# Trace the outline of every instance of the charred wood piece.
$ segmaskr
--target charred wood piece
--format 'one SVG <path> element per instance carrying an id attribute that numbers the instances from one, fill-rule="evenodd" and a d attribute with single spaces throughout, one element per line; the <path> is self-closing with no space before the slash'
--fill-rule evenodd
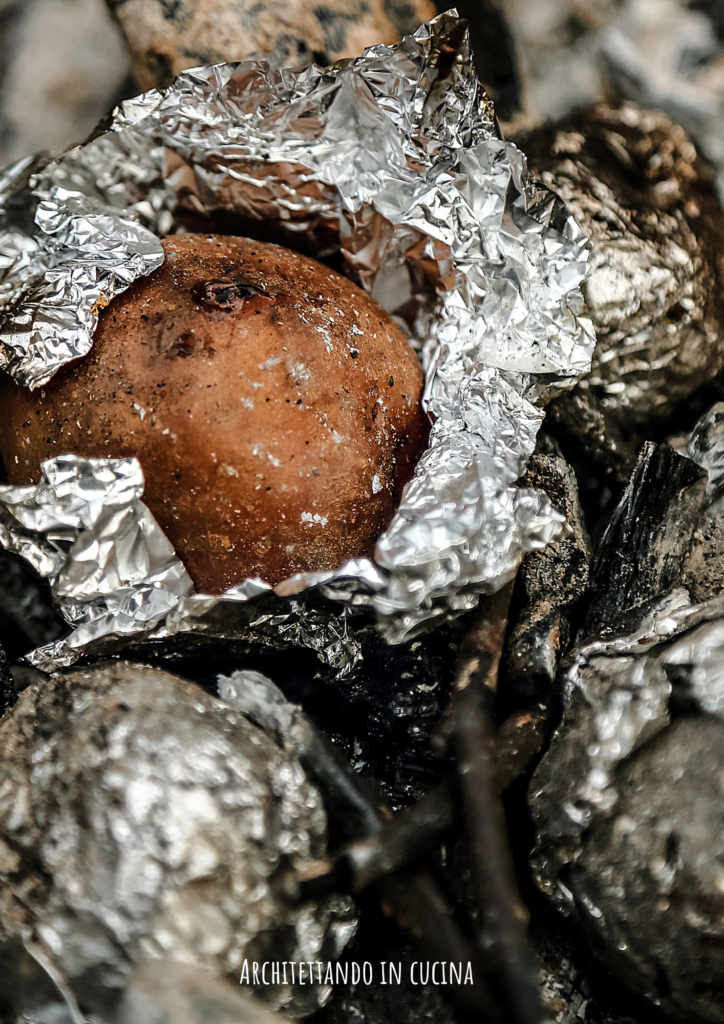
<path id="1" fill-rule="evenodd" d="M 647 442 L 642 449 L 636 468 L 604 534 L 592 568 L 592 596 L 583 633 L 590 634 L 605 628 L 619 614 L 681 584 L 683 568 L 698 519 L 706 487 L 706 472 L 691 460 L 680 455 L 669 446 Z"/>
<path id="2" fill-rule="evenodd" d="M 458 796 L 454 780 L 449 777 L 409 809 L 396 815 L 372 834 L 348 844 L 334 856 L 306 865 L 303 870 L 290 874 L 286 881 L 290 897 L 297 900 L 336 889 L 358 893 L 388 875 L 412 863 L 435 846 L 448 831 L 460 823 Z M 501 791 L 511 784 L 529 765 L 542 748 L 548 728 L 548 715 L 541 704 L 511 716 L 496 733 L 496 777 Z"/>
<path id="3" fill-rule="evenodd" d="M 496 595 L 481 603 L 476 619 L 461 648 L 453 697 L 451 703 L 452 733 L 474 882 L 480 907 L 479 943 L 485 950 L 489 984 L 500 1005 L 506 1008 L 505 1017 L 516 1024 L 539 1024 L 543 1015 L 535 962 L 526 935 L 527 911 L 519 896 L 508 846 L 502 805 L 498 797 L 499 785 L 496 778 L 494 733 L 491 714 L 505 634 L 512 584 L 508 585 Z"/>

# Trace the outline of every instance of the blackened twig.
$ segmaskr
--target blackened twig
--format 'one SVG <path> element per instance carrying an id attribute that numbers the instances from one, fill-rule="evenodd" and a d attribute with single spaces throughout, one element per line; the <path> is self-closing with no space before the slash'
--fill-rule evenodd
<path id="1" fill-rule="evenodd" d="M 382 880 L 379 886 L 383 911 L 395 918 L 413 936 L 427 961 L 451 962 L 471 966 L 472 984 L 449 984 L 447 990 L 458 1019 L 466 1024 L 504 1024 L 498 1005 L 491 997 L 486 981 L 485 959 L 483 951 L 467 938 L 456 919 L 456 912 L 444 896 L 432 873 L 423 869 L 401 872 Z"/>
<path id="2" fill-rule="evenodd" d="M 428 959 L 444 962 L 454 961 L 472 964 L 474 985 L 449 985 L 447 989 L 453 1008 L 462 1021 L 485 1021 L 489 1024 L 502 1024 L 485 982 L 484 958 L 481 949 L 467 939 L 456 921 L 456 913 L 429 872 L 402 870 L 378 883 L 384 908 L 395 916 L 402 926 L 408 928 Z M 304 713 L 299 713 L 289 735 L 305 769 L 326 795 L 337 814 L 342 813 L 350 839 L 377 834 L 392 814 Z"/>
<path id="3" fill-rule="evenodd" d="M 328 797 L 348 838 L 366 837 L 374 834 L 382 828 L 383 821 L 392 815 L 382 802 L 378 800 L 367 782 L 353 770 L 347 761 L 328 739 L 304 713 L 298 713 L 290 730 L 290 739 L 304 769 Z"/>
<path id="4" fill-rule="evenodd" d="M 461 648 L 453 698 L 451 702 L 452 736 L 456 754 L 462 800 L 472 864 L 472 872 L 481 910 L 480 940 L 489 966 L 491 985 L 498 989 L 501 1001 L 508 1009 L 508 1019 L 516 1024 L 540 1024 L 542 1009 L 534 960 L 527 941 L 526 928 L 527 913 L 518 893 L 511 859 L 507 846 L 504 818 L 495 771 L 495 740 L 491 716 L 512 588 L 511 583 L 495 596 L 481 603 L 474 623 Z"/>
<path id="5" fill-rule="evenodd" d="M 434 846 L 460 820 L 455 781 L 449 777 L 409 809 L 397 814 L 374 833 L 349 843 L 333 856 L 311 862 L 298 872 L 290 873 L 284 882 L 289 896 L 295 900 L 313 896 L 341 887 L 348 891 L 359 892 L 387 875 L 411 863 Z M 498 786 L 501 792 L 522 773 L 542 747 L 546 731 L 547 714 L 541 705 L 513 714 L 496 732 L 496 762 Z"/>

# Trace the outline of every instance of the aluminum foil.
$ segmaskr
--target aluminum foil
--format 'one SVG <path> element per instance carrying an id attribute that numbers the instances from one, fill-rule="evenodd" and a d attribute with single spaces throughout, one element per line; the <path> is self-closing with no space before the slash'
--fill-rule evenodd
<path id="1" fill-rule="evenodd" d="M 724 476 L 724 403 L 719 402 L 710 408 L 694 426 L 688 441 L 685 454 L 707 471 L 707 486 L 706 491 L 709 501 L 720 495 Z"/>
<path id="2" fill-rule="evenodd" d="M 3 753 L 0 775 L 0 947 L 4 968 L 0 982 L 1 1001 L 29 1019 L 58 1001 L 57 978 L 70 1006 L 80 1004 L 97 1021 L 113 1020 L 133 966 L 150 957 L 186 963 L 238 981 L 244 962 L 337 960 L 356 927 L 356 911 L 349 897 L 332 894 L 291 906 L 277 880 L 279 865 L 299 866 L 326 854 L 327 818 L 319 791 L 308 780 L 292 748 L 248 720 L 245 691 L 231 679 L 227 684 L 229 703 L 215 699 L 191 683 L 157 669 L 120 662 L 56 676 L 45 685 L 26 689 L 0 729 Z M 291 976 L 258 988 L 259 998 L 298 1017 L 307 1017 L 328 999 L 332 986 L 321 984 L 292 985 Z M 260 699 L 248 711 L 259 719 Z"/>
<path id="3" fill-rule="evenodd" d="M 351 620 L 374 616 L 389 641 L 400 642 L 439 619 L 467 609 L 511 578 L 522 557 L 558 536 L 564 522 L 543 493 L 515 487 L 535 444 L 541 399 L 571 385 L 589 369 L 594 338 L 579 288 L 588 273 L 589 246 L 558 197 L 529 177 L 522 153 L 501 138 L 491 105 L 476 79 L 463 23 L 450 12 L 435 19 L 394 47 L 380 46 L 326 69 L 274 70 L 262 63 L 225 64 L 183 72 L 165 92 L 152 91 L 122 105 L 93 140 L 54 159 L 42 157 L 10 170 L 0 188 L 0 252 L 2 256 L 0 347 L 3 363 L 23 383 L 37 388 L 63 363 L 88 351 L 98 310 L 134 279 L 153 270 L 159 259 L 158 235 L 177 229 L 185 211 L 216 218 L 231 214 L 252 234 L 256 223 L 275 221 L 292 242 L 320 254 L 340 245 L 351 272 L 392 314 L 405 315 L 412 341 L 421 350 L 427 376 L 424 404 L 434 422 L 431 440 L 388 531 L 379 539 L 374 562 L 359 559 L 335 572 L 296 577 L 271 590 L 259 581 L 247 581 L 221 598 L 182 597 L 158 575 L 153 582 L 174 608 L 156 620 L 156 631 L 237 633 L 256 621 L 297 643 L 309 643 L 343 672 L 358 656 Z M 152 628 L 149 616 L 134 619 L 109 590 L 104 595 L 109 637 Z M 37 665 L 70 664 L 86 646 L 72 641 L 35 655 Z M 85 544 L 112 545 L 112 535 L 91 524 Z M 82 598 L 91 606 L 101 594 L 90 583 Z"/>
<path id="4" fill-rule="evenodd" d="M 573 655 L 564 674 L 564 716 L 547 753 L 532 778 L 528 801 L 538 830 L 533 865 L 538 886 L 568 908 L 574 899 L 561 877 L 564 868 L 581 856 L 583 834 L 593 823 L 610 816 L 618 801 L 615 772 L 618 765 L 651 737 L 669 726 L 671 693 L 702 712 L 724 718 L 724 595 L 700 605 L 690 605 L 687 591 L 682 588 L 657 601 L 626 633 L 584 644 Z"/>

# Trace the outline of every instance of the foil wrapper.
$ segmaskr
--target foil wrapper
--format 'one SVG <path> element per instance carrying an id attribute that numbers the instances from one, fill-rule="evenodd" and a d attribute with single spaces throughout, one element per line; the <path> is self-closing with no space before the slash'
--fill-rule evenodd
<path id="1" fill-rule="evenodd" d="M 0 999 L 24 1020 L 84 1021 L 78 1003 L 97 1023 L 114 1021 L 134 967 L 145 960 L 163 958 L 239 981 L 244 964 L 272 959 L 301 962 L 337 960 L 356 928 L 357 914 L 349 896 L 329 894 L 291 906 L 278 880 L 280 866 L 299 867 L 327 853 L 327 816 L 320 791 L 308 780 L 291 744 L 248 719 L 282 722 L 294 712 L 262 678 L 221 681 L 227 700 L 217 700 L 187 681 L 157 669 L 120 662 L 55 676 L 42 686 L 27 688 L 0 730 L 4 755 L 0 775 L 0 949 L 4 968 L 0 982 Z M 295 1017 L 307 1017 L 330 997 L 330 984 L 293 984 L 289 976 L 256 987 L 259 998 Z M 58 1011 L 59 992 L 78 1014 L 69 1018 Z"/>
<path id="2" fill-rule="evenodd" d="M 0 362 L 26 386 L 39 387 L 63 364 L 88 352 L 99 309 L 133 280 L 152 271 L 162 258 L 157 236 L 179 229 L 185 212 L 236 225 L 236 234 L 272 226 L 292 244 L 318 256 L 341 248 L 351 274 L 392 314 L 404 319 L 426 367 L 425 406 L 434 423 L 430 442 L 389 529 L 379 539 L 374 562 L 360 559 L 333 572 L 298 576 L 274 588 L 249 580 L 219 598 L 181 593 L 179 569 L 156 574 L 142 604 L 148 614 L 152 594 L 159 617 L 129 615 L 125 584 L 117 593 L 91 573 L 81 601 L 95 628 L 30 658 L 42 668 L 70 664 L 81 653 L 101 650 L 102 621 L 110 644 L 130 633 L 164 635 L 180 631 L 236 635 L 255 624 L 285 640 L 310 645 L 344 673 L 359 655 L 355 629 L 374 620 L 393 644 L 473 606 L 511 578 L 525 553 L 543 547 L 562 532 L 564 521 L 543 493 L 516 488 L 541 422 L 540 400 L 570 386 L 589 369 L 594 339 L 579 289 L 588 272 L 590 246 L 558 196 L 529 177 L 523 153 L 501 138 L 491 105 L 476 78 L 463 22 L 448 12 L 393 47 L 377 46 L 328 68 L 272 69 L 263 63 L 225 64 L 183 72 L 165 92 L 152 91 L 123 104 L 90 141 L 56 158 L 41 156 L 10 169 L 0 184 Z M 82 526 L 84 546 L 105 548 L 114 538 L 101 520 Z M 113 472 L 86 462 L 80 476 Z M 48 479 L 58 473 L 54 459 L 43 469 Z M 57 592 L 60 566 L 47 573 Z"/>
<path id="3" fill-rule="evenodd" d="M 594 824 L 610 816 L 617 804 L 616 766 L 670 724 L 672 694 L 683 705 L 724 719 L 724 595 L 699 605 L 690 605 L 687 591 L 683 587 L 659 599 L 628 628 L 611 638 L 594 640 L 583 645 L 573 654 L 563 675 L 565 714 L 548 751 L 532 778 L 529 793 L 529 806 L 538 831 L 532 862 L 538 886 L 567 909 L 573 905 L 573 895 L 564 882 L 565 868 L 581 856 L 584 833 Z"/>

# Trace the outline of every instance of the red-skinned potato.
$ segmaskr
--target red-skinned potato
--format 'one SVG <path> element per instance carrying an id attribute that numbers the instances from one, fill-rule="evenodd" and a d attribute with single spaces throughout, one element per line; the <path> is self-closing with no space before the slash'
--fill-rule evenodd
<path id="1" fill-rule="evenodd" d="M 36 483 L 41 461 L 68 451 L 87 457 L 138 456 L 146 478 L 144 499 L 180 555 L 199 591 L 216 594 L 252 575 L 274 584 L 297 572 L 334 568 L 350 557 L 372 554 L 376 539 L 391 518 L 399 494 L 427 440 L 428 424 L 420 404 L 424 376 L 406 338 L 391 318 L 358 287 L 318 263 L 280 247 L 229 236 L 183 235 L 163 240 L 166 259 L 160 269 L 138 281 L 102 311 L 90 354 L 59 371 L 40 391 L 31 392 L 5 377 L 1 386 L 0 450 L 11 484 Z"/>

